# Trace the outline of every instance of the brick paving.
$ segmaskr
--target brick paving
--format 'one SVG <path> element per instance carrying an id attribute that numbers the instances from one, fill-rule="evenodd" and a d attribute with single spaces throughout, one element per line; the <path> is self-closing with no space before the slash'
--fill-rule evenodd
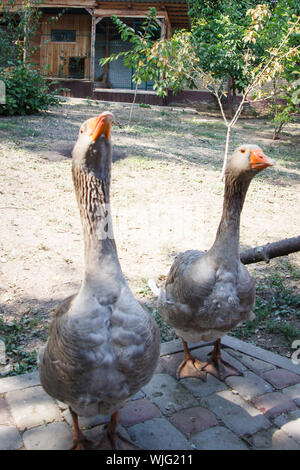
<path id="1" fill-rule="evenodd" d="M 144 449 L 157 450 L 252 450 L 268 449 L 279 450 L 300 450 L 300 365 L 295 365 L 290 360 L 227 335 L 222 341 L 224 359 L 243 372 L 242 376 L 228 377 L 224 383 L 209 375 L 206 382 L 191 378 L 178 381 L 175 374 L 177 367 L 183 357 L 181 341 L 173 341 L 162 345 L 160 362 L 151 382 L 135 395 L 120 411 L 120 430 Z M 40 385 L 38 372 L 0 379 L 0 450 L 53 450 L 68 449 L 72 441 L 72 421 L 67 405 L 54 400 L 46 394 Z M 80 417 L 79 422 L 87 437 L 96 440 L 108 417 L 99 415 L 89 418 Z M 193 354 L 202 361 L 213 346 L 200 345 L 192 345 Z"/>

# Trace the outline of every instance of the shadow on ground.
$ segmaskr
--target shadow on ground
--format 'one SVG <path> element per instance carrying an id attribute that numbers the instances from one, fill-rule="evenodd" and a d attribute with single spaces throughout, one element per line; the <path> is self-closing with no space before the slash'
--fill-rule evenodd
<path id="1" fill-rule="evenodd" d="M 186 162 L 210 170 L 220 172 L 222 165 L 222 156 L 224 145 L 226 129 L 222 121 L 217 120 L 202 122 L 197 122 L 197 113 L 189 113 L 177 110 L 142 109 L 143 115 L 138 107 L 134 113 L 131 128 L 127 127 L 129 104 L 118 109 L 108 103 L 102 103 L 98 106 L 88 106 L 84 105 L 64 106 L 60 109 L 29 116 L 10 117 L 2 118 L 0 125 L 0 140 L 13 141 L 18 147 L 50 161 L 59 161 L 70 158 L 73 146 L 77 138 L 79 128 L 83 120 L 95 115 L 104 110 L 112 108 L 118 123 L 115 127 L 113 135 L 114 149 L 113 161 L 117 161 L 125 158 L 129 155 L 133 155 L 142 160 L 153 160 L 170 161 L 181 164 Z M 266 152 L 280 164 L 271 171 L 263 173 L 259 178 L 271 185 L 288 186 L 291 182 L 300 180 L 300 176 L 296 173 L 299 156 L 295 150 L 295 144 L 275 141 L 266 143 L 262 137 L 262 146 Z M 232 149 L 241 144 L 241 135 L 247 140 L 251 139 L 251 129 L 245 129 L 246 124 L 241 124 L 241 128 L 237 126 L 232 135 Z M 127 144 L 117 142 L 124 137 L 129 140 Z M 254 128 L 253 133 L 259 130 Z"/>

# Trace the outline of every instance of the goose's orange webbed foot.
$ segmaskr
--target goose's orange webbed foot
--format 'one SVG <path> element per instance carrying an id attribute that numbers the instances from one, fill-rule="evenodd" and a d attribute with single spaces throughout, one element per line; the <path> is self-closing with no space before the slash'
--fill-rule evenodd
<path id="1" fill-rule="evenodd" d="M 192 356 L 188 348 L 186 341 L 182 339 L 184 351 L 184 359 L 178 367 L 176 373 L 177 379 L 190 378 L 197 378 L 205 381 L 207 373 L 203 369 L 204 363 Z"/>
<path id="2" fill-rule="evenodd" d="M 211 353 L 211 358 L 207 362 L 203 364 L 202 370 L 209 374 L 213 375 L 213 376 L 222 381 L 224 381 L 227 377 L 232 376 L 242 376 L 243 373 L 222 359 L 221 354 L 221 344 L 220 339 L 215 341 L 214 349 Z"/>
<path id="3" fill-rule="evenodd" d="M 105 428 L 100 437 L 100 440 L 95 444 L 94 449 L 103 450 L 127 450 L 131 451 L 136 450 L 141 450 L 141 448 L 121 434 L 117 429 L 118 421 L 118 412 L 115 412 L 111 417 L 110 421 Z"/>
<path id="4" fill-rule="evenodd" d="M 86 438 L 82 432 L 79 427 L 77 414 L 73 411 L 71 407 L 69 407 L 70 412 L 72 417 L 73 423 L 74 432 L 72 446 L 71 444 L 70 450 L 89 450 L 93 448 L 93 442 Z"/>

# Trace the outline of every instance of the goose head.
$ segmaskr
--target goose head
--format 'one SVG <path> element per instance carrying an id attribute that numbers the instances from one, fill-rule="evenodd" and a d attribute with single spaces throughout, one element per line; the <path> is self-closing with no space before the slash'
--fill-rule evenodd
<path id="1" fill-rule="evenodd" d="M 272 159 L 265 155 L 262 149 L 258 146 L 254 144 L 246 144 L 238 147 L 228 159 L 226 170 L 226 174 L 231 174 L 239 178 L 239 176 L 251 179 L 256 174 L 268 166 L 272 166 L 276 163 Z"/>
<path id="2" fill-rule="evenodd" d="M 72 157 L 73 165 L 79 169 L 94 172 L 100 179 L 104 176 L 110 166 L 112 149 L 111 148 L 110 134 L 113 116 L 110 112 L 103 112 L 98 117 L 94 117 L 87 120 L 80 127 L 77 141 L 72 152 Z"/>

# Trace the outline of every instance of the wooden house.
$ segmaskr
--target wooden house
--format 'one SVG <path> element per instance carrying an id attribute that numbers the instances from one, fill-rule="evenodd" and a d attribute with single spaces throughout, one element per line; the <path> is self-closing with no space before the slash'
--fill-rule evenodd
<path id="1" fill-rule="evenodd" d="M 70 90 L 66 92 L 69 96 L 116 101 L 132 102 L 135 86 L 132 80 L 133 71 L 124 66 L 122 58 L 103 67 L 99 65 L 99 59 L 129 49 L 131 44 L 122 41 L 116 27 L 110 16 L 115 15 L 123 20 L 127 24 L 137 29 L 145 19 L 149 11 L 149 7 L 154 6 L 157 12 L 157 21 L 160 27 L 159 37 L 169 37 L 175 29 L 189 28 L 188 5 L 188 0 L 104 0 L 41 0 L 39 8 L 43 12 L 35 37 L 31 39 L 36 47 L 36 51 L 32 58 L 36 65 L 51 79 L 55 78 L 59 82 L 59 86 Z M 145 82 L 138 89 L 137 101 L 152 104 L 165 104 L 170 100 L 158 97 L 152 88 L 152 84 Z M 17 0 L 16 8 L 22 4 L 22 0 Z M 178 99 L 184 99 L 184 93 Z M 197 92 L 189 91 L 192 95 Z"/>

